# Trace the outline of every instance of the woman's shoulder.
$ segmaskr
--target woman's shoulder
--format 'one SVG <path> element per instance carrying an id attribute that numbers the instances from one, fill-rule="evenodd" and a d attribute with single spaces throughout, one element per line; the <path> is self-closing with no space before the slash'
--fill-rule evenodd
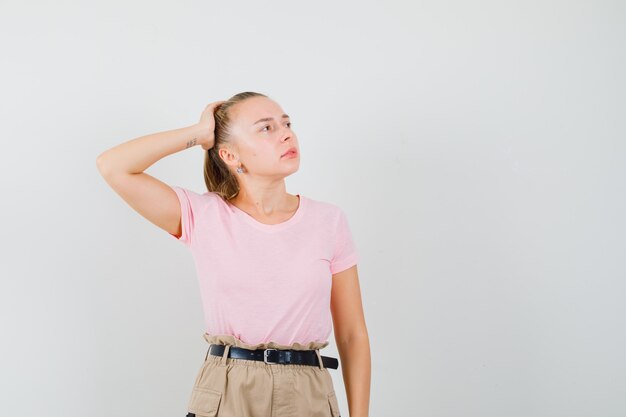
<path id="1" fill-rule="evenodd" d="M 317 213 L 322 216 L 328 218 L 335 218 L 343 213 L 342 208 L 337 204 L 329 201 L 317 199 L 305 196 L 307 199 L 308 206 L 308 210 Z"/>
<path id="2" fill-rule="evenodd" d="M 221 203 L 224 204 L 226 203 L 220 194 L 212 191 L 195 191 L 189 188 L 177 185 L 170 185 L 176 191 L 179 196 L 183 196 L 187 198 L 192 204 L 197 205 L 203 204 L 216 205 Z"/>

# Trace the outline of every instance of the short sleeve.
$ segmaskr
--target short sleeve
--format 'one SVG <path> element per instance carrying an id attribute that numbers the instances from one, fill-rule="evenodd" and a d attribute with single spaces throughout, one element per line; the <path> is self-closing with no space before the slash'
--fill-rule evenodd
<path id="1" fill-rule="evenodd" d="M 358 260 L 358 254 L 352 236 L 349 224 L 346 216 L 342 209 L 339 209 L 339 213 L 335 230 L 334 250 L 330 265 L 331 274 L 335 274 L 344 270 L 356 264 Z"/>
<path id="2" fill-rule="evenodd" d="M 179 238 L 174 235 L 175 234 L 168 233 L 173 237 L 187 246 L 191 244 L 194 227 L 194 216 L 195 212 L 194 195 L 195 193 L 182 187 L 176 186 L 170 186 L 177 194 L 179 201 L 181 213 L 181 226 L 182 232 Z"/>

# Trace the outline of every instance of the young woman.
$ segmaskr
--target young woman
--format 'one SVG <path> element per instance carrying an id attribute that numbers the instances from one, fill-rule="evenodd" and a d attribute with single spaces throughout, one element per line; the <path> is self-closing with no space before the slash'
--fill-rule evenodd
<path id="1" fill-rule="evenodd" d="M 357 254 L 345 213 L 337 205 L 286 192 L 285 177 L 299 170 L 300 147 L 289 117 L 275 101 L 260 93 L 246 92 L 207 105 L 196 125 L 136 138 L 105 151 L 97 158 L 97 166 L 107 183 L 136 211 L 189 248 L 194 258 L 200 286 L 206 328 L 203 337 L 210 345 L 194 384 L 188 406 L 188 417 L 340 417 L 340 412 L 329 368 L 338 369 L 338 359 L 320 355 L 333 326 L 342 367 L 350 417 L 368 417 L 370 386 L 370 348 L 363 312 L 357 270 Z M 197 193 L 185 188 L 164 183 L 143 172 L 161 158 L 197 145 L 205 151 L 204 174 L 207 192 Z"/>

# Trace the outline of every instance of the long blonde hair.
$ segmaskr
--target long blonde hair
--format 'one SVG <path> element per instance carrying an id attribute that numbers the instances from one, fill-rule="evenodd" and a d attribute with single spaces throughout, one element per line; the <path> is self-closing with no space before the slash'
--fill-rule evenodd
<path id="1" fill-rule="evenodd" d="M 215 139 L 214 146 L 209 149 L 205 155 L 204 166 L 204 178 L 207 189 L 220 195 L 224 200 L 228 200 L 236 196 L 239 192 L 240 188 L 238 180 L 235 174 L 229 169 L 227 165 L 219 155 L 218 152 L 225 144 L 229 144 L 233 141 L 230 129 L 232 122 L 231 116 L 228 111 L 232 106 L 249 98 L 258 96 L 267 97 L 266 95 L 255 92 L 242 92 L 233 96 L 223 103 L 217 106 L 214 113 L 215 123 Z"/>

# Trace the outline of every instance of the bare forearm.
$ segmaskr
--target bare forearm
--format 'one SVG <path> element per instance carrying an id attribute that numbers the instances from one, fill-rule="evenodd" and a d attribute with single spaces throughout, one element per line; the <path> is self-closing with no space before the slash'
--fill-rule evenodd
<path id="1" fill-rule="evenodd" d="M 197 137 L 202 132 L 202 128 L 197 125 L 192 125 L 186 127 L 160 132 L 139 137 L 123 143 L 105 151 L 97 157 L 97 162 L 99 169 L 103 174 L 110 173 L 124 173 L 133 174 L 142 172 L 159 160 L 169 155 L 199 144 Z"/>
<path id="2" fill-rule="evenodd" d="M 347 396 L 350 417 L 368 417 L 369 413 L 369 408 L 371 377 L 371 359 L 369 342 L 367 334 L 353 339 L 349 342 L 338 344 L 338 350 L 341 362 L 343 378 Z"/>

